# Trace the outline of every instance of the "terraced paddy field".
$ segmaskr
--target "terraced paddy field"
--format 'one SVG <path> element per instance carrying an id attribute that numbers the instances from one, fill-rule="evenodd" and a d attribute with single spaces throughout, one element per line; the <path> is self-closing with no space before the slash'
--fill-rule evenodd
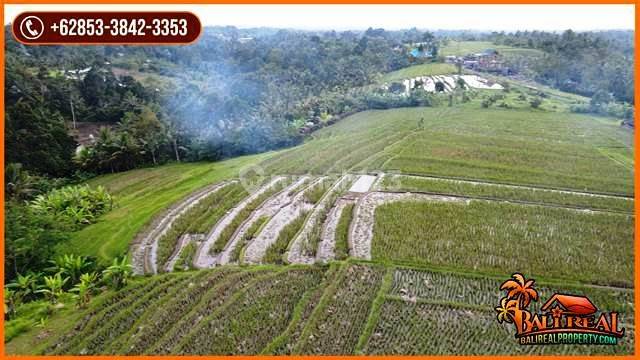
<path id="1" fill-rule="evenodd" d="M 467 104 L 451 108 L 411 108 L 361 112 L 314 134 L 314 139 L 299 147 L 284 151 L 262 162 L 261 166 L 273 173 L 314 173 L 321 174 L 348 171 L 395 171 L 407 174 L 433 175 L 494 182 L 602 193 L 611 193 L 629 196 L 633 194 L 633 171 L 602 153 L 601 148 L 614 148 L 623 153 L 625 158 L 633 162 L 633 134 L 619 126 L 616 120 L 567 113 L 513 109 L 479 109 Z M 417 127 L 420 119 L 424 119 L 424 130 Z"/>
<path id="2" fill-rule="evenodd" d="M 422 354 L 546 354 L 550 353 L 577 354 L 593 353 L 608 354 L 629 353 L 633 347 L 633 294 L 630 290 L 539 282 L 536 286 L 543 298 L 559 290 L 588 295 L 595 304 L 620 312 L 621 325 L 628 331 L 618 346 L 573 345 L 551 346 L 521 346 L 516 343 L 510 330 L 496 321 L 493 307 L 499 300 L 497 289 L 503 280 L 498 278 L 349 261 L 320 266 L 256 266 L 245 268 L 230 266 L 204 271 L 166 274 L 138 280 L 121 292 L 101 295 L 76 321 L 57 332 L 41 333 L 38 338 L 23 336 L 7 344 L 7 352 L 26 351 L 41 354 L 124 354 L 131 355 L 167 353 L 194 354 Z"/>
<path id="3" fill-rule="evenodd" d="M 9 353 L 70 354 L 597 354 L 630 354 L 634 349 L 633 252 L 634 221 L 633 178 L 633 134 L 613 119 L 546 110 L 481 108 L 474 102 L 451 107 L 411 108 L 358 113 L 312 134 L 304 144 L 282 151 L 213 164 L 182 164 L 103 177 L 92 182 L 105 185 L 113 194 L 119 207 L 76 235 L 66 248 L 107 259 L 128 251 L 138 277 L 123 292 L 105 293 L 93 300 L 88 309 L 70 317 L 67 310 L 54 313 L 45 326 L 35 328 L 5 344 Z M 617 346 L 566 345 L 556 346 L 520 346 L 511 325 L 497 322 L 495 308 L 500 305 L 500 284 L 517 271 L 534 280 L 541 299 L 531 303 L 535 310 L 555 292 L 588 296 L 601 311 L 620 311 L 620 325 L 627 330 Z"/>

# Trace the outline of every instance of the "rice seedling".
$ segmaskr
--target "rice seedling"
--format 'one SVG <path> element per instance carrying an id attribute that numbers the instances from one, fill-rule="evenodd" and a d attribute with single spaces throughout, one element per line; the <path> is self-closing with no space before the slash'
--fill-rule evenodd
<path id="1" fill-rule="evenodd" d="M 592 195 L 555 191 L 550 189 L 517 187 L 485 183 L 476 183 L 444 179 L 412 176 L 390 175 L 384 177 L 381 186 L 383 190 L 402 191 L 417 191 L 430 192 L 449 195 L 456 195 L 504 200 L 512 200 L 544 204 L 585 208 L 597 210 L 608 210 L 632 213 L 634 206 L 634 200 L 630 198 Z"/>
<path id="2" fill-rule="evenodd" d="M 540 277 L 566 279 L 600 284 L 633 286 L 633 217 L 619 214 L 597 213 L 555 208 L 483 201 L 471 201 L 468 205 L 461 203 L 437 202 L 399 202 L 382 205 L 376 209 L 372 248 L 373 259 L 385 261 L 430 265 L 504 274 L 516 269 Z M 567 263 L 572 265 L 568 270 Z"/>
<path id="3" fill-rule="evenodd" d="M 208 272 L 201 271 L 189 273 L 176 283 L 170 285 L 159 291 L 154 295 L 141 300 L 127 309 L 117 318 L 111 321 L 117 323 L 108 333 L 108 338 L 100 348 L 103 350 L 95 351 L 98 354 L 121 354 L 127 349 L 134 335 L 138 331 L 145 328 L 145 323 L 156 314 L 159 310 L 164 308 L 169 304 L 173 304 L 173 299 L 184 293 L 190 293 L 195 286 L 208 276 Z"/>
<path id="4" fill-rule="evenodd" d="M 316 207 L 313 211 L 300 235 L 302 243 L 302 253 L 306 256 L 312 258 L 316 257 L 319 245 L 321 241 L 322 228 L 326 221 L 330 211 L 338 199 L 351 185 L 353 181 L 352 177 L 348 177 L 336 180 L 332 179 L 326 181 L 328 190 L 319 198 Z M 332 188 L 337 181 L 341 181 L 339 184 Z"/>
<path id="5" fill-rule="evenodd" d="M 209 251 L 212 255 L 221 252 L 226 246 L 231 239 L 233 235 L 243 222 L 248 219 L 252 212 L 268 199 L 281 191 L 292 181 L 288 178 L 285 180 L 280 181 L 265 191 L 258 196 L 243 208 L 231 222 L 228 226 L 227 225 L 211 247 Z"/>
<path id="6" fill-rule="evenodd" d="M 184 354 L 257 354 L 276 336 L 284 331 L 292 317 L 295 306 L 306 292 L 314 287 L 321 280 L 323 272 L 322 268 L 296 268 L 281 272 L 238 293 L 229 303 L 213 312 L 210 316 L 202 320 L 199 326 L 194 329 L 173 351 Z"/>
<path id="7" fill-rule="evenodd" d="M 335 256 L 336 260 L 343 260 L 347 258 L 349 253 L 348 236 L 349 228 L 351 221 L 353 217 L 353 212 L 354 204 L 350 203 L 344 207 L 339 220 L 336 230 Z"/>
<path id="8" fill-rule="evenodd" d="M 290 243 L 295 237 L 302 227 L 309 212 L 302 212 L 300 215 L 284 227 L 280 232 L 275 242 L 267 249 L 262 261 L 263 263 L 278 264 L 284 264 L 285 262 L 284 255 Z"/>
<path id="9" fill-rule="evenodd" d="M 117 315 L 120 310 L 127 307 L 145 293 L 158 286 L 162 285 L 176 276 L 172 274 L 160 276 L 144 282 L 141 287 L 138 283 L 131 283 L 127 288 L 120 290 L 117 294 L 108 301 L 101 302 L 95 305 L 95 310 L 89 310 L 88 314 L 81 319 L 74 327 L 70 333 L 62 335 L 59 340 L 56 340 L 46 352 L 54 354 L 64 354 L 69 353 L 71 349 L 75 348 L 84 338 L 81 334 L 90 334 L 100 328 L 105 321 Z"/>
<path id="10" fill-rule="evenodd" d="M 171 354 L 174 347 L 184 339 L 199 321 L 210 314 L 215 309 L 221 306 L 231 299 L 238 290 L 249 287 L 265 278 L 269 278 L 272 274 L 268 269 L 262 268 L 254 268 L 227 276 L 213 288 L 208 288 L 206 294 L 194 305 L 190 304 L 182 308 L 183 312 L 171 328 L 160 337 L 155 339 L 151 339 L 144 349 L 143 354 Z"/>
<path id="11" fill-rule="evenodd" d="M 245 246 L 253 239 L 255 238 L 262 228 L 267 222 L 271 218 L 268 216 L 262 216 L 255 221 L 249 228 L 240 240 L 231 253 L 230 258 L 230 262 L 237 262 L 240 258 Z"/>
<path id="12" fill-rule="evenodd" d="M 353 354 L 360 335 L 364 328 L 369 310 L 379 288 L 385 269 L 376 266 L 354 265 L 348 265 L 335 288 L 328 289 L 313 314 L 307 325 L 299 342 L 294 349 L 294 353 L 311 354 Z"/>
<path id="13" fill-rule="evenodd" d="M 103 322 L 98 330 L 85 337 L 76 347 L 70 349 L 69 353 L 82 355 L 103 353 L 108 342 L 114 340 L 119 336 L 128 330 L 137 318 L 136 314 L 141 315 L 148 306 L 153 306 L 154 303 L 175 290 L 174 285 L 179 286 L 189 278 L 186 273 L 175 276 L 161 286 L 156 287 L 139 298 L 128 306 L 122 307 L 110 317 Z"/>
<path id="14" fill-rule="evenodd" d="M 158 244 L 157 261 L 159 268 L 163 268 L 176 247 L 179 237 L 188 233 L 205 233 L 230 209 L 239 201 L 248 195 L 240 183 L 232 183 L 204 198 L 196 205 L 187 211 L 178 218 L 170 229 L 159 239 Z"/>
<path id="15" fill-rule="evenodd" d="M 142 279 L 121 291 L 96 298 L 80 321 L 46 349 L 46 353 L 67 354 L 229 354 L 233 353 L 250 354 L 450 354 L 459 349 L 462 354 L 538 354 L 631 353 L 634 343 L 633 331 L 628 331 L 617 347 L 578 346 L 528 347 L 519 345 L 513 338 L 512 329 L 495 321 L 494 305 L 499 302 L 502 277 L 405 267 L 398 268 L 366 263 L 337 262 L 325 267 L 294 266 L 280 267 L 257 266 L 248 268 L 233 266 L 197 272 L 168 274 Z M 542 302 L 556 292 L 585 295 L 599 308 L 619 312 L 620 326 L 633 330 L 634 317 L 633 290 L 556 282 L 535 278 L 540 299 L 531 303 L 533 311 L 539 310 Z"/>
<path id="16" fill-rule="evenodd" d="M 321 284 L 316 288 L 307 293 L 295 311 L 291 321 L 286 331 L 272 341 L 266 348 L 262 350 L 261 354 L 288 355 L 292 354 L 295 346 L 300 340 L 304 329 L 314 310 L 318 305 L 323 295 L 327 290 L 329 286 L 335 282 L 341 274 L 340 269 L 341 265 L 336 264 L 332 264 L 325 273 L 325 277 Z"/>
<path id="17" fill-rule="evenodd" d="M 121 352 L 130 355 L 140 355 L 171 329 L 174 325 L 179 324 L 181 319 L 206 296 L 209 290 L 214 289 L 232 275 L 236 273 L 237 269 L 225 269 L 223 270 L 203 271 L 202 273 L 206 275 L 205 279 L 198 281 L 194 285 L 179 293 L 169 302 L 162 307 L 158 307 L 152 316 L 149 317 L 138 327 L 136 332 L 132 334 L 126 345 L 121 348 Z"/>
<path id="18" fill-rule="evenodd" d="M 328 178 L 319 182 L 315 185 L 305 191 L 303 195 L 304 201 L 311 204 L 317 204 L 326 192 L 332 185 L 335 181 L 335 179 Z"/>
<path id="19" fill-rule="evenodd" d="M 293 196 L 309 185 L 312 180 L 312 179 L 310 176 L 309 178 L 305 178 L 300 184 L 294 187 L 288 192 L 288 196 Z"/>
<path id="20" fill-rule="evenodd" d="M 498 277 L 491 277 L 482 275 L 460 274 L 409 268 L 399 268 L 393 274 L 393 282 L 388 294 L 389 297 L 400 298 L 406 301 L 427 301 L 442 304 L 449 304 L 468 305 L 489 310 L 493 309 L 493 305 L 499 302 L 501 296 L 500 292 L 496 291 L 504 280 Z M 547 299 L 555 293 L 567 293 L 587 296 L 602 309 L 619 312 L 622 323 L 634 324 L 633 289 L 611 288 L 605 288 L 562 283 L 549 283 L 536 278 L 536 286 L 540 299 Z M 538 310 L 541 305 L 541 302 L 531 302 L 531 309 Z"/>
<path id="21" fill-rule="evenodd" d="M 514 339 L 511 329 L 495 320 L 495 313 L 492 309 L 484 310 L 473 308 L 397 300 L 386 300 L 382 306 L 380 318 L 364 350 L 365 353 L 375 355 L 391 355 L 396 354 L 419 355 L 423 354 L 436 355 L 467 355 L 488 354 L 492 355 L 509 354 L 602 354 L 631 353 L 633 348 L 633 334 L 628 338 L 623 338 L 617 346 L 580 345 L 522 346 Z"/>
<path id="22" fill-rule="evenodd" d="M 178 259 L 174 267 L 174 271 L 177 270 L 188 270 L 192 268 L 193 258 L 195 256 L 197 249 L 197 243 L 194 241 L 189 242 L 182 250 Z"/>

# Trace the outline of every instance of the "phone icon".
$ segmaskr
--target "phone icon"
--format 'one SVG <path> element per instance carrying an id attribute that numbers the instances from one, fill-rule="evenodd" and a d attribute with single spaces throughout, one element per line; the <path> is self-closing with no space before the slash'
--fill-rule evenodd
<path id="1" fill-rule="evenodd" d="M 33 24 L 31 19 L 30 19 L 26 21 L 26 25 L 25 26 L 27 30 L 31 35 L 32 36 L 36 36 L 38 35 L 38 31 L 32 29 Z"/>
<path id="2" fill-rule="evenodd" d="M 28 40 L 32 40 L 36 39 L 40 37 L 44 31 L 44 25 L 41 19 L 35 16 L 26 16 L 21 22 L 20 27 L 20 31 L 23 36 Z"/>

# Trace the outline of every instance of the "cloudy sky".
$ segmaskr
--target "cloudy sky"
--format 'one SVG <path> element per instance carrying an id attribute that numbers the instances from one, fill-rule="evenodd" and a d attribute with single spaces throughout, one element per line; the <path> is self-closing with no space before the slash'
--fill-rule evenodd
<path id="1" fill-rule="evenodd" d="M 381 27 L 387 29 L 404 29 L 415 27 L 422 29 L 519 30 L 569 30 L 634 29 L 634 5 L 5 5 L 5 24 L 10 23 L 20 12 L 37 10 L 48 11 L 98 11 L 175 10 L 190 11 L 198 15 L 204 25 L 231 25 L 242 28 L 255 27 L 295 28 L 313 30 L 329 29 L 342 30 L 356 30 L 371 27 Z"/>

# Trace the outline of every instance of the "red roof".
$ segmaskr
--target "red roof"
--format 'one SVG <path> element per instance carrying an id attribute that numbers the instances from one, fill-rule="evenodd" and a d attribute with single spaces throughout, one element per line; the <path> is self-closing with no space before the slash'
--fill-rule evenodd
<path id="1" fill-rule="evenodd" d="M 559 294 L 555 293 L 542 307 L 541 310 L 546 311 L 557 301 L 559 304 L 567 313 L 579 315 L 587 315 L 595 313 L 597 309 L 593 303 L 585 296 Z"/>

